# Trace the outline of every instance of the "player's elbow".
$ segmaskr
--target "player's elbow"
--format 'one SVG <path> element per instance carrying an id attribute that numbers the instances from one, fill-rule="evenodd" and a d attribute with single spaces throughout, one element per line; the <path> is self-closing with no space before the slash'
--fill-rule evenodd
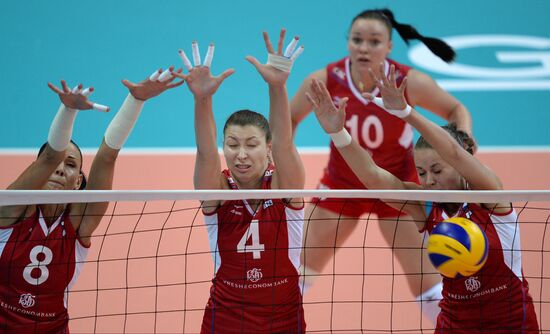
<path id="1" fill-rule="evenodd" d="M 458 126 L 462 125 L 463 120 L 471 118 L 469 112 L 466 108 L 460 101 L 456 101 L 454 105 L 450 108 L 445 116 L 446 120 L 450 123 L 454 123 Z"/>
<path id="2" fill-rule="evenodd" d="M 118 150 L 110 148 L 105 148 L 107 149 L 103 149 L 98 152 L 95 158 L 96 161 L 99 161 L 105 164 L 113 164 L 116 162 L 120 150 Z"/>
<path id="3" fill-rule="evenodd" d="M 57 151 L 49 147 L 49 144 L 44 151 L 40 153 L 37 159 L 37 162 L 49 165 L 53 165 L 56 166 L 63 160 L 65 153 L 64 151 Z"/>

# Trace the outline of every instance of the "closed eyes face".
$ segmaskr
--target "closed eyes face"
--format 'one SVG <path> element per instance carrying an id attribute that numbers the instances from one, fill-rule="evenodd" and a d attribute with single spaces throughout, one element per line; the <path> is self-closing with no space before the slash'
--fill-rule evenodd
<path id="1" fill-rule="evenodd" d="M 380 21 L 375 19 L 363 19 L 359 18 L 353 23 L 349 33 L 348 42 L 348 49 L 352 64 L 359 70 L 366 70 L 372 66 L 375 68 L 385 59 L 391 50 L 392 44 L 390 37 L 390 33 L 386 25 Z"/>
<path id="2" fill-rule="evenodd" d="M 430 148 L 415 149 L 414 158 L 417 171 L 421 183 L 424 188 L 430 190 L 465 190 L 465 182 L 461 175 L 450 165 L 443 160 L 436 151 Z"/>
<path id="3" fill-rule="evenodd" d="M 65 158 L 57 167 L 55 171 L 51 174 L 43 189 L 48 190 L 74 190 L 79 189 L 82 178 L 81 170 L 82 162 L 80 154 L 77 148 L 72 143 L 65 152 Z"/>
<path id="4" fill-rule="evenodd" d="M 242 126 L 236 125 L 229 125 L 226 129 L 224 137 L 224 143 L 223 150 L 226 163 L 233 176 L 240 186 L 245 186 L 248 184 L 254 184 L 262 178 L 269 162 L 268 156 L 270 151 L 270 145 L 266 141 L 266 135 L 259 127 L 251 125 Z"/>

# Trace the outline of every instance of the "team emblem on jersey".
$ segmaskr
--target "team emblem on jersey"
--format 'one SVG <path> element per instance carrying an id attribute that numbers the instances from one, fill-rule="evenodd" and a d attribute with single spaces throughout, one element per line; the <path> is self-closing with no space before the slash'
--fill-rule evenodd
<path id="1" fill-rule="evenodd" d="M 29 293 L 25 293 L 27 294 L 22 294 L 19 299 L 19 305 L 20 303 L 22 307 L 27 308 L 31 307 L 35 305 L 35 296 Z"/>
<path id="2" fill-rule="evenodd" d="M 273 201 L 270 199 L 265 201 L 264 201 L 263 205 L 263 209 L 265 209 L 273 205 Z"/>
<path id="3" fill-rule="evenodd" d="M 395 74 L 396 80 L 397 80 L 401 79 L 403 75 L 402 72 L 398 69 L 395 70 Z"/>
<path id="4" fill-rule="evenodd" d="M 333 104 L 334 104 L 336 108 L 338 108 L 340 104 L 340 101 L 343 99 L 337 96 L 334 96 L 333 99 Z"/>
<path id="5" fill-rule="evenodd" d="M 234 204 L 233 209 L 230 210 L 230 212 L 236 215 L 242 215 L 242 214 L 241 210 L 242 212 L 243 206 L 241 205 L 235 205 Z"/>
<path id="6" fill-rule="evenodd" d="M 345 80 L 345 73 L 341 68 L 335 67 L 334 67 L 332 71 L 340 80 Z"/>
<path id="7" fill-rule="evenodd" d="M 254 268 L 252 269 L 247 271 L 247 280 L 251 281 L 252 282 L 256 282 L 260 280 L 263 276 L 262 272 L 261 274 L 261 269 Z"/>
<path id="8" fill-rule="evenodd" d="M 481 283 L 477 278 L 472 276 L 473 277 L 469 277 L 465 282 L 465 286 L 467 290 L 471 292 L 475 292 L 481 287 Z"/>

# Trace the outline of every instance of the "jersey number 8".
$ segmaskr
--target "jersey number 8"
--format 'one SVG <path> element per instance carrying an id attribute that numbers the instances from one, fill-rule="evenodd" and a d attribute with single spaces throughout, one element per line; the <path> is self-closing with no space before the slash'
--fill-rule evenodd
<path id="1" fill-rule="evenodd" d="M 23 273 L 23 277 L 29 284 L 34 285 L 39 285 L 43 283 L 48 279 L 49 275 L 49 271 L 47 267 L 53 260 L 53 255 L 52 251 L 48 247 L 41 245 L 36 245 L 30 252 L 29 257 L 31 262 L 24 268 Z M 40 272 L 40 276 L 34 279 L 31 275 L 33 269 L 38 269 Z M 39 254 L 44 254 L 44 259 L 39 261 L 38 256 Z"/>

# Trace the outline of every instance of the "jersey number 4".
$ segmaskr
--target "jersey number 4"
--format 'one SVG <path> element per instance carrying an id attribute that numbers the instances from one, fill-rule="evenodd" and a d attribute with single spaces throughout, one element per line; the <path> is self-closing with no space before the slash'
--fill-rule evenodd
<path id="1" fill-rule="evenodd" d="M 240 240 L 237 246 L 237 253 L 244 253 L 253 252 L 253 259 L 261 259 L 261 252 L 265 250 L 265 245 L 260 243 L 259 224 L 259 220 L 252 220 L 248 228 Z M 251 244 L 247 245 L 247 241 L 251 238 L 252 239 Z"/>
<path id="2" fill-rule="evenodd" d="M 53 255 L 52 251 L 48 247 L 41 245 L 36 245 L 30 252 L 29 257 L 31 262 L 24 268 L 23 273 L 23 277 L 29 284 L 34 285 L 39 285 L 43 283 L 48 279 L 49 275 L 49 271 L 47 267 L 53 260 Z M 41 275 L 35 278 L 31 276 L 33 269 L 37 269 Z M 43 254 L 43 259 L 39 261 L 38 256 L 39 254 Z"/>

